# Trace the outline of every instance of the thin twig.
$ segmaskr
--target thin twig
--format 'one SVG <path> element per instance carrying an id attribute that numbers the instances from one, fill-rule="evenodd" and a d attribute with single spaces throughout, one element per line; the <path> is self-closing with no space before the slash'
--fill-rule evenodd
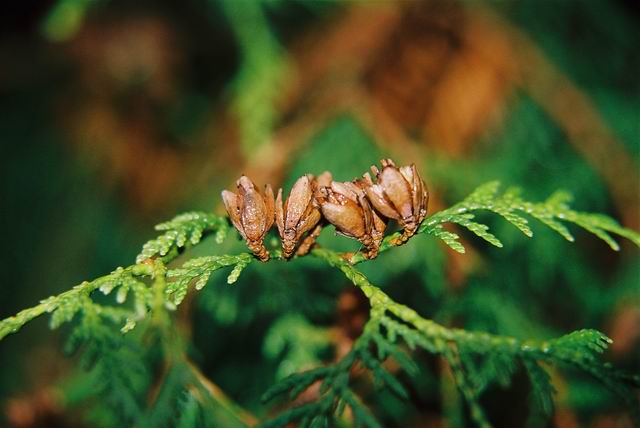
<path id="1" fill-rule="evenodd" d="M 200 370 L 186 355 L 184 358 L 184 362 L 195 378 L 202 387 L 216 403 L 235 416 L 244 424 L 247 426 L 252 427 L 257 425 L 259 421 L 254 415 L 236 403 L 224 393 L 224 391 L 203 374 Z"/>

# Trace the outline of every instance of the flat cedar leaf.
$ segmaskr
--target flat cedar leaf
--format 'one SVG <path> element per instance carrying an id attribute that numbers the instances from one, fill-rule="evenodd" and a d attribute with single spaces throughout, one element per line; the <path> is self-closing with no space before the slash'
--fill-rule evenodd
<path id="1" fill-rule="evenodd" d="M 355 417 L 357 426 L 362 426 L 370 428 L 382 428 L 382 425 L 378 422 L 373 414 L 359 399 L 355 394 L 349 390 L 343 392 L 342 398 L 351 409 Z"/>
<path id="2" fill-rule="evenodd" d="M 169 279 L 169 283 L 164 292 L 170 297 L 172 302 L 177 305 L 180 304 L 186 295 L 190 284 L 194 283 L 194 288 L 198 291 L 205 287 L 212 273 L 220 269 L 230 266 L 234 266 L 234 269 L 229 276 L 228 280 L 236 281 L 242 271 L 253 259 L 251 255 L 245 253 L 237 255 L 203 256 L 189 260 L 179 267 L 168 271 L 167 276 Z"/>
<path id="3" fill-rule="evenodd" d="M 472 221 L 473 215 L 467 214 L 468 215 L 452 216 L 450 221 L 454 223 L 458 224 L 466 228 L 481 238 L 493 245 L 500 248 L 504 246 L 503 245 L 500 240 L 496 237 L 492 233 L 488 232 L 489 226 Z"/>
<path id="4" fill-rule="evenodd" d="M 261 397 L 261 402 L 267 402 L 282 394 L 283 394 L 291 390 L 302 392 L 307 387 L 316 381 L 323 378 L 329 374 L 330 370 L 324 367 L 318 368 L 290 375 L 271 386 Z"/>
<path id="5" fill-rule="evenodd" d="M 500 240 L 488 231 L 488 226 L 471 220 L 474 218 L 473 211 L 485 210 L 497 214 L 515 226 L 527 236 L 532 237 L 533 233 L 528 221 L 523 215 L 531 216 L 558 233 L 568 241 L 573 242 L 574 237 L 563 222 L 571 223 L 582 228 L 604 241 L 612 250 L 619 251 L 619 245 L 611 235 L 612 233 L 626 238 L 640 247 L 640 233 L 624 228 L 611 218 L 601 214 L 585 213 L 572 210 L 568 205 L 571 200 L 570 195 L 565 192 L 556 192 L 545 201 L 537 203 L 523 200 L 519 189 L 511 188 L 501 194 L 499 182 L 493 181 L 480 186 L 461 202 L 456 204 L 425 219 L 419 228 L 417 233 L 427 233 L 439 238 L 455 251 L 464 253 L 464 247 L 460 244 L 458 235 L 443 229 L 442 225 L 446 223 L 454 223 L 466 228 L 481 238 L 498 247 L 502 246 Z M 392 246 L 388 245 L 396 236 L 392 236 L 384 241 L 379 251 L 386 251 Z"/>
<path id="6" fill-rule="evenodd" d="M 165 232 L 158 237 L 145 243 L 140 254 L 135 259 L 139 263 L 154 256 L 166 256 L 172 248 L 180 249 L 188 245 L 195 245 L 199 242 L 205 233 L 216 232 L 216 242 L 221 243 L 224 238 L 229 227 L 227 219 L 210 213 L 193 211 L 181 214 L 169 221 L 157 225 L 156 230 Z"/>
<path id="7" fill-rule="evenodd" d="M 605 351 L 612 342 L 612 340 L 602 333 L 596 330 L 588 329 L 585 329 L 573 332 L 559 338 L 549 341 L 549 347 L 557 353 L 565 355 L 580 357 L 589 357 L 594 353 L 601 353 Z"/>
<path id="8" fill-rule="evenodd" d="M 442 226 L 438 226 L 431 231 L 433 235 L 439 238 L 447 245 L 452 249 L 457 252 L 463 254 L 465 253 L 465 249 L 463 245 L 459 241 L 459 236 L 455 233 L 444 230 Z"/>
<path id="9" fill-rule="evenodd" d="M 556 391 L 551 382 L 550 377 L 546 371 L 537 361 L 529 359 L 523 359 L 523 363 L 529 377 L 533 391 L 532 390 L 533 401 L 537 407 L 544 415 L 549 416 L 553 413 L 553 397 Z"/>

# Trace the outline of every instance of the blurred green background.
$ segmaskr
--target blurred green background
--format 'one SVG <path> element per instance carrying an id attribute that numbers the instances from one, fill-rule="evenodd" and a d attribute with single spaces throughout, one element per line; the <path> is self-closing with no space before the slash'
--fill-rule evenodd
<path id="1" fill-rule="evenodd" d="M 0 224 L 4 236 L 1 256 L 0 319 L 117 266 L 131 264 L 142 243 L 154 236 L 153 225 L 187 209 L 221 210 L 219 193 L 244 172 L 258 182 L 289 188 L 298 175 L 331 170 L 337 179 L 348 180 L 363 173 L 383 156 L 417 164 L 431 191 L 431 212 L 455 202 L 481 183 L 494 179 L 524 188 L 528 198 L 541 199 L 561 187 L 574 195 L 576 209 L 609 214 L 628 227 L 639 230 L 640 94 L 640 7 L 633 1 L 370 1 L 236 0 L 214 1 L 31 0 L 6 4 L 0 18 Z M 506 247 L 494 249 L 463 233 L 471 250 L 462 257 L 425 236 L 364 266 L 365 273 L 391 295 L 441 323 L 526 338 L 547 338 L 580 328 L 597 328 L 615 340 L 606 359 L 636 373 L 640 368 L 640 267 L 637 249 L 625 243 L 620 253 L 612 253 L 603 242 L 579 232 L 573 245 L 534 224 L 534 239 L 526 239 L 509 224 L 485 217 Z M 310 260 L 250 267 L 236 286 L 228 287 L 217 275 L 181 316 L 190 326 L 192 356 L 204 373 L 237 402 L 260 418 L 269 413 L 258 397 L 276 379 L 327 360 L 327 349 L 349 346 L 366 317 L 366 307 L 339 277 Z M 50 332 L 42 319 L 0 343 L 0 425 L 21 427 L 110 425 L 91 400 L 77 404 L 81 382 L 74 356 L 64 355 L 65 330 Z M 526 381 L 517 377 L 509 389 L 492 388 L 482 399 L 495 426 L 535 425 L 612 427 L 632 426 L 621 405 L 590 378 L 557 373 L 557 412 L 549 423 L 530 421 Z M 384 392 L 370 399 L 387 427 L 456 426 L 456 400 L 443 393 L 441 370 L 427 355 L 421 355 L 424 376 L 412 380 L 411 401 L 405 404 Z M 356 249 L 357 245 L 325 230 L 320 243 L 337 248 Z M 231 238 L 223 249 L 204 244 L 202 253 L 243 247 Z"/>

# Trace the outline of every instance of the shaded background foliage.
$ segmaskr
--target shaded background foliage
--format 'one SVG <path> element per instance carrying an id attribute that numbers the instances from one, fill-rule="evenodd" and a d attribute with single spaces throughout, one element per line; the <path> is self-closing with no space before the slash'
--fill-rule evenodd
<path id="1" fill-rule="evenodd" d="M 560 187 L 573 193 L 577 209 L 608 213 L 636 231 L 640 225 L 638 165 L 640 149 L 638 36 L 639 10 L 633 2 L 449 2 L 176 1 L 150 2 L 63 0 L 56 2 L 14 2 L 0 17 L 0 114 L 3 253 L 0 316 L 4 318 L 48 295 L 131 262 L 144 241 L 153 236 L 152 225 L 186 209 L 221 210 L 219 195 L 242 171 L 257 182 L 289 187 L 300 174 L 331 170 L 338 179 L 351 179 L 383 156 L 417 163 L 432 191 L 431 211 L 455 203 L 480 183 L 495 179 L 524 188 L 531 199 L 542 199 Z M 637 374 L 640 364 L 640 274 L 637 250 L 626 244 L 621 253 L 613 253 L 599 240 L 578 231 L 576 246 L 539 227 L 533 240 L 526 240 L 510 226 L 487 216 L 486 220 L 506 245 L 502 250 L 471 239 L 466 256 L 457 255 L 432 239 L 417 239 L 363 267 L 369 278 L 400 302 L 410 302 L 423 315 L 449 325 L 521 337 L 546 338 L 581 328 L 598 328 L 615 340 L 606 359 Z M 366 305 L 338 274 L 324 270 L 314 259 L 249 267 L 234 287 L 216 273 L 202 293 L 179 310 L 178 316 L 192 356 L 204 374 L 244 408 L 261 418 L 267 413 L 258 398 L 276 379 L 346 353 L 367 317 Z M 13 426 L 108 426 L 112 418 L 95 397 L 86 407 L 77 404 L 87 394 L 84 372 L 60 351 L 65 341 L 65 332 L 51 334 L 42 320 L 0 343 L 2 424 Z M 420 354 L 421 377 L 410 380 L 411 400 L 405 404 L 385 392 L 371 397 L 372 405 L 386 426 L 455 426 L 462 420 L 461 405 L 436 360 Z M 617 401 L 588 377 L 557 375 L 557 406 L 552 426 L 629 426 L 630 422 Z M 529 417 L 527 380 L 521 376 L 506 390 L 494 387 L 482 397 L 491 420 L 498 426 L 521 426 Z M 341 250 L 355 250 L 358 246 L 325 231 L 319 242 Z M 205 243 L 202 254 L 242 248 L 234 239 L 221 249 Z M 158 376 L 153 370 L 139 379 L 141 386 Z"/>

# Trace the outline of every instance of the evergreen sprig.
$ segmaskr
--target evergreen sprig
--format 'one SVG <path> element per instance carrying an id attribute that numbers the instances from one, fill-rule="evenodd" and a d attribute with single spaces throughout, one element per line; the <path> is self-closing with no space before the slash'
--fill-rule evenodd
<path id="1" fill-rule="evenodd" d="M 464 253 L 465 249 L 456 233 L 444 229 L 444 224 L 453 223 L 465 228 L 496 247 L 503 247 L 502 242 L 490 232 L 488 226 L 474 221 L 477 215 L 472 212 L 484 210 L 497 214 L 519 229 L 525 236 L 532 237 L 533 232 L 525 215 L 535 218 L 572 243 L 575 239 L 563 222 L 572 223 L 593 234 L 604 241 L 616 252 L 620 249 L 619 245 L 611 235 L 613 233 L 631 240 L 636 245 L 640 246 L 640 234 L 624 227 L 614 220 L 604 215 L 575 211 L 569 207 L 572 197 L 567 192 L 559 191 L 554 193 L 542 202 L 531 202 L 521 198 L 521 189 L 512 186 L 500 194 L 501 182 L 493 181 L 480 186 L 462 201 L 446 209 L 433 214 L 422 223 L 417 232 L 436 236 L 456 252 Z M 380 253 L 395 246 L 401 234 L 397 232 L 385 238 L 380 248 Z M 351 260 L 353 264 L 366 260 L 362 254 L 357 254 Z"/>
<path id="2" fill-rule="evenodd" d="M 10 333 L 15 333 L 28 322 L 39 316 L 47 313 L 51 314 L 50 326 L 55 329 L 65 322 L 71 321 L 77 314 L 107 318 L 115 322 L 121 322 L 129 316 L 134 315 L 135 311 L 117 306 L 98 305 L 90 296 L 94 291 L 99 290 L 108 295 L 116 288 L 120 288 L 117 294 L 117 303 L 124 303 L 129 290 L 133 290 L 135 297 L 134 309 L 141 310 L 149 305 L 148 286 L 139 280 L 140 278 L 153 275 L 154 267 L 150 264 L 139 264 L 124 268 L 120 267 L 111 273 L 92 281 L 86 281 L 61 294 L 44 299 L 36 306 L 23 310 L 16 315 L 0 321 L 0 340 Z"/>
<path id="3" fill-rule="evenodd" d="M 190 284 L 195 281 L 194 285 L 196 290 L 200 290 L 205 286 L 213 272 L 224 267 L 235 266 L 227 278 L 227 283 L 232 284 L 236 282 L 243 269 L 250 264 L 253 259 L 251 255 L 246 253 L 234 256 L 228 255 L 197 257 L 186 262 L 179 268 L 168 270 L 167 277 L 173 280 L 166 289 L 166 292 L 170 297 L 174 304 L 180 304 L 186 295 Z"/>
<path id="4" fill-rule="evenodd" d="M 284 426 L 295 421 L 301 421 L 302 427 L 320 418 L 330 418 L 341 405 L 351 405 L 357 423 L 371 427 L 381 426 L 349 387 L 351 368 L 358 362 L 371 371 L 373 376 L 401 397 L 406 396 L 406 389 L 380 365 L 389 356 L 393 356 L 400 365 L 409 372 L 416 369 L 398 349 L 392 351 L 401 338 L 411 349 L 420 348 L 443 357 L 451 369 L 456 385 L 469 407 L 471 417 L 479 427 L 490 427 L 489 422 L 478 401 L 479 396 L 490 382 L 508 383 L 518 364 L 525 366 L 533 387 L 536 404 L 547 414 L 551 412 L 553 389 L 547 373 L 539 362 L 573 366 L 597 378 L 634 408 L 638 405 L 633 398 L 633 388 L 640 387 L 640 379 L 614 370 L 609 364 L 600 362 L 597 357 L 612 341 L 603 334 L 594 330 L 580 330 L 549 341 L 522 340 L 512 337 L 448 328 L 422 317 L 412 309 L 394 301 L 379 288 L 369 282 L 366 277 L 339 254 L 326 249 L 316 249 L 311 253 L 342 271 L 349 280 L 363 291 L 371 305 L 370 318 L 362 334 L 349 354 L 334 365 L 292 375 L 273 387 L 262 399 L 268 400 L 289 390 L 292 399 L 313 383 L 321 381 L 320 395 L 315 402 L 292 408 L 265 424 L 269 427 Z M 377 354 L 369 351 L 370 344 L 376 344 Z"/>
<path id="5" fill-rule="evenodd" d="M 156 256 L 165 256 L 172 251 L 176 251 L 182 248 L 198 244 L 204 235 L 215 231 L 215 239 L 217 243 L 222 243 L 226 236 L 230 227 L 226 217 L 218 216 L 211 213 L 203 212 L 188 212 L 179 215 L 169 221 L 157 225 L 154 229 L 165 232 L 156 238 L 145 243 L 140 254 L 136 257 L 136 262 L 139 263 L 149 258 Z"/>
<path id="6" fill-rule="evenodd" d="M 145 404 L 144 399 L 151 377 L 145 358 L 144 348 L 137 342 L 130 340 L 118 331 L 117 327 L 92 316 L 96 314 L 86 313 L 81 321 L 73 331 L 67 344 L 67 351 L 71 352 L 81 348 L 80 362 L 83 369 L 87 370 L 92 386 L 87 395 L 99 396 L 101 401 L 110 409 L 109 416 L 115 419 L 111 424 L 119 426 L 132 426 L 143 417 Z"/>
<path id="7" fill-rule="evenodd" d="M 484 225 L 471 221 L 475 216 L 469 211 L 486 210 L 496 213 L 515 226 L 524 234 L 529 237 L 533 237 L 533 232 L 529 226 L 528 220 L 520 214 L 528 215 L 538 220 L 558 233 L 571 243 L 575 239 L 563 222 L 572 223 L 588 231 L 604 241 L 615 251 L 619 251 L 619 245 L 609 233 L 613 233 L 629 239 L 640 246 L 640 234 L 622 227 L 614 220 L 604 215 L 580 212 L 571 209 L 568 204 L 572 199 L 571 195 L 562 191 L 555 192 L 543 202 L 535 203 L 522 199 L 520 188 L 512 187 L 500 194 L 500 184 L 497 180 L 480 186 L 461 202 L 428 218 L 421 226 L 420 233 L 437 233 L 441 224 L 448 222 L 454 223 L 464 227 L 493 245 L 502 247 L 502 243 L 493 235 L 487 232 L 488 228 Z M 452 247 L 456 251 L 460 250 Z"/>
<path id="8" fill-rule="evenodd" d="M 640 378 L 619 371 L 598 358 L 612 341 L 596 330 L 582 330 L 546 341 L 522 339 L 446 327 L 423 317 L 411 308 L 394 301 L 353 265 L 366 260 L 362 254 L 348 255 L 316 247 L 311 254 L 338 269 L 367 297 L 370 304 L 370 317 L 361 336 L 356 340 L 350 352 L 334 364 L 291 375 L 272 387 L 263 397 L 266 401 L 288 393 L 292 400 L 315 383 L 321 384 L 315 399 L 289 409 L 266 422 L 265 426 L 282 426 L 297 420 L 303 427 L 327 423 L 349 407 L 355 423 L 375 428 L 381 425 L 352 385 L 354 374 L 370 373 L 376 384 L 385 386 L 400 397 L 407 398 L 407 390 L 384 363 L 390 357 L 410 376 L 417 376 L 417 366 L 405 350 L 423 349 L 444 359 L 462 396 L 468 404 L 470 417 L 481 427 L 490 426 L 478 398 L 492 383 L 507 386 L 518 367 L 524 367 L 533 389 L 533 401 L 544 414 L 552 413 L 554 389 L 545 366 L 550 364 L 575 368 L 593 376 L 628 403 L 631 408 L 640 408 L 632 390 L 640 385 Z M 197 291 L 205 286 L 213 272 L 226 267 L 233 267 L 226 280 L 231 285 L 254 259 L 250 254 L 205 256 L 194 258 L 170 270 L 167 265 L 181 250 L 197 244 L 207 234 L 215 234 L 216 242 L 222 242 L 230 228 L 227 218 L 199 211 L 180 215 L 156 227 L 163 234 L 145 244 L 134 265 L 118 269 L 103 277 L 83 283 L 0 322 L 0 339 L 19 330 L 26 323 L 43 314 L 51 313 L 51 328 L 76 319 L 70 344 L 85 343 L 85 354 L 113 405 L 123 417 L 122 423 L 149 419 L 138 396 L 146 376 L 141 368 L 139 376 L 123 369 L 134 353 L 121 341 L 122 333 L 132 329 L 139 321 L 150 318 L 154 329 L 166 329 L 170 319 L 168 312 L 183 300 L 192 284 Z M 484 210 L 498 214 L 528 236 L 533 234 L 525 215 L 535 218 L 572 242 L 573 236 L 564 223 L 572 223 L 599 237 L 616 251 L 620 247 L 611 234 L 625 237 L 640 246 L 640 234 L 622 227 L 608 216 L 573 211 L 568 205 L 570 197 L 559 191 L 541 203 L 525 201 L 516 188 L 500 193 L 499 182 L 491 182 L 480 187 L 462 201 L 425 219 L 417 232 L 436 236 L 457 252 L 465 252 L 457 234 L 443 228 L 447 222 L 464 228 L 498 248 L 503 244 L 485 225 L 476 221 L 475 211 Z M 180 403 L 185 410 L 180 422 L 199 418 L 193 395 L 188 395 Z M 386 237 L 379 251 L 386 251 L 398 244 L 400 233 Z M 167 351 L 174 367 L 185 354 Z M 95 298 L 97 293 L 116 296 L 113 302 Z M 162 342 L 170 341 L 173 333 L 161 332 Z M 182 367 L 192 367 L 184 361 Z"/>
<path id="9" fill-rule="evenodd" d="M 385 340 L 375 332 L 380 327 L 376 319 L 367 323 L 362 334 L 355 342 L 350 352 L 336 363 L 326 367 L 322 367 L 299 373 L 292 374 L 276 384 L 263 395 L 262 400 L 266 402 L 284 394 L 288 394 L 288 398 L 292 400 L 313 384 L 320 381 L 319 395 L 316 400 L 289 409 L 263 424 L 262 428 L 270 428 L 286 426 L 292 422 L 299 421 L 299 427 L 328 426 L 334 416 L 342 416 L 346 406 L 350 407 L 356 423 L 365 426 L 378 428 L 382 426 L 350 386 L 351 372 L 355 365 L 359 363 L 374 373 L 379 384 L 384 384 L 404 399 L 408 398 L 408 393 L 398 380 L 380 364 L 379 356 L 374 356 L 369 349 L 374 340 Z M 378 348 L 381 353 L 383 348 Z"/>
<path id="10" fill-rule="evenodd" d="M 249 254 L 244 253 L 236 256 L 227 255 L 202 257 L 190 260 L 179 268 L 167 270 L 162 260 L 149 260 L 125 268 L 120 267 L 109 274 L 91 281 L 86 281 L 63 293 L 47 298 L 34 307 L 23 310 L 14 316 L 0 321 L 0 339 L 17 331 L 28 322 L 46 313 L 51 314 L 50 327 L 56 328 L 78 316 L 95 320 L 109 321 L 119 325 L 122 332 L 126 333 L 135 327 L 137 322 L 147 317 L 149 313 L 163 305 L 172 309 L 184 299 L 190 285 L 194 280 L 196 290 L 200 290 L 206 283 L 212 273 L 223 267 L 234 266 L 227 279 L 228 284 L 234 283 L 242 271 L 253 259 Z M 97 291 L 109 296 L 115 290 L 115 304 L 106 304 L 96 303 L 93 293 Z M 161 278 L 160 298 L 148 282 Z"/>

